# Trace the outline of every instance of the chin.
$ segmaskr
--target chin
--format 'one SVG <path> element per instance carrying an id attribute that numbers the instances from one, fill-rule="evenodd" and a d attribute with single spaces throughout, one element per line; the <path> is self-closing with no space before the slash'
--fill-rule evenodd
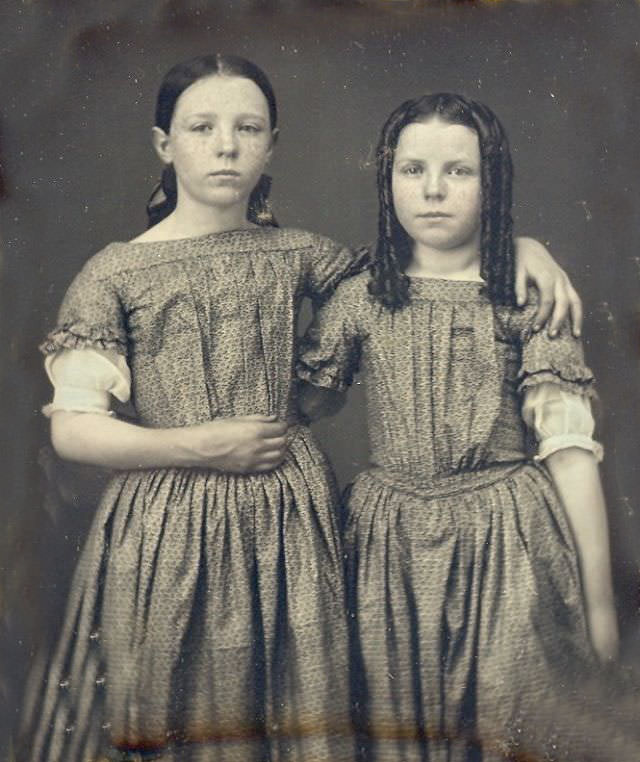
<path id="1" fill-rule="evenodd" d="M 248 202 L 248 196 L 244 193 L 232 188 L 219 188 L 206 194 L 201 201 L 212 206 L 223 208 L 231 207 L 239 204 Z"/>
<path id="2" fill-rule="evenodd" d="M 421 237 L 417 239 L 419 243 L 427 248 L 433 249 L 444 252 L 455 250 L 465 243 L 465 239 L 454 238 L 449 238 L 442 236 L 444 237 L 428 237 L 430 238 Z"/>

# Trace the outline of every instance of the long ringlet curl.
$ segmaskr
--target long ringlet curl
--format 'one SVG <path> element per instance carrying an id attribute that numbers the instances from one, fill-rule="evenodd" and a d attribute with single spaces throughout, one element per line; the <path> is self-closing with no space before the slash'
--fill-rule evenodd
<path id="1" fill-rule="evenodd" d="M 412 242 L 395 215 L 392 191 L 392 175 L 395 152 L 401 132 L 407 125 L 437 117 L 451 124 L 459 124 L 472 128 L 478 136 L 481 160 L 481 181 L 482 197 L 481 214 L 480 273 L 485 283 L 485 292 L 492 303 L 515 305 L 515 251 L 513 239 L 512 200 L 513 169 L 507 136 L 498 118 L 487 106 L 459 95 L 450 93 L 437 93 L 406 101 L 393 111 L 382 129 L 376 153 L 379 210 L 378 221 L 378 235 L 370 269 L 371 275 L 368 287 L 371 295 L 390 311 L 401 309 L 410 302 L 409 287 L 410 281 L 405 272 L 412 255 Z"/>
<path id="2" fill-rule="evenodd" d="M 165 76 L 158 93 L 155 116 L 155 125 L 168 134 L 178 98 L 186 89 L 199 80 L 213 75 L 242 77 L 253 81 L 261 90 L 267 101 L 269 112 L 271 130 L 276 129 L 278 116 L 275 94 L 266 74 L 257 66 L 247 59 L 232 55 L 212 54 L 193 58 L 175 65 Z M 175 209 L 177 201 L 177 179 L 173 165 L 168 165 L 163 170 L 161 179 L 152 192 L 147 204 L 148 227 L 152 227 L 166 217 Z M 269 205 L 268 197 L 271 186 L 271 178 L 264 173 L 252 191 L 248 202 L 247 217 L 249 221 L 262 226 L 279 226 Z"/>

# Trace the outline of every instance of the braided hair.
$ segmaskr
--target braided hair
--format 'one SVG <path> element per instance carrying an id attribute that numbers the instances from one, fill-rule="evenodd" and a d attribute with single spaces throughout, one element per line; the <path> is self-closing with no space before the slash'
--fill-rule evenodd
<path id="1" fill-rule="evenodd" d="M 196 57 L 176 65 L 164 77 L 158 95 L 155 116 L 155 125 L 168 134 L 177 101 L 181 94 L 189 87 L 200 79 L 214 75 L 227 76 L 235 76 L 251 80 L 259 87 L 267 100 L 271 130 L 276 129 L 278 113 L 274 91 L 265 73 L 253 63 L 238 56 L 216 54 Z M 175 209 L 177 201 L 177 181 L 175 171 L 172 165 L 168 165 L 163 170 L 160 182 L 155 187 L 147 203 L 148 227 L 152 227 L 166 217 Z M 247 213 L 248 220 L 259 225 L 279 226 L 269 206 L 268 197 L 271 185 L 271 178 L 264 173 L 250 194 Z"/>
<path id="2" fill-rule="evenodd" d="M 389 310 L 394 311 L 409 304 L 409 277 L 404 273 L 412 257 L 412 241 L 398 220 L 395 212 L 392 191 L 392 175 L 395 151 L 401 132 L 407 125 L 437 117 L 448 123 L 466 125 L 477 133 L 480 147 L 482 200 L 481 214 L 480 273 L 485 282 L 485 293 L 494 304 L 515 304 L 515 257 L 511 209 L 513 168 L 507 137 L 498 119 L 490 109 L 482 104 L 452 93 L 438 93 L 403 102 L 390 116 L 383 126 L 376 153 L 379 208 L 377 241 L 370 269 L 371 275 L 368 287 L 371 295 Z"/>

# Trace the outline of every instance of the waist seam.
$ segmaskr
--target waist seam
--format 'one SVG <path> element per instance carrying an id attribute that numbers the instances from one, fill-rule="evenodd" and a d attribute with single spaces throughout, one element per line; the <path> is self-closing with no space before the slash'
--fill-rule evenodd
<path id="1" fill-rule="evenodd" d="M 374 467 L 362 473 L 362 477 L 367 476 L 384 485 L 402 493 L 428 499 L 448 497 L 461 493 L 490 486 L 509 477 L 519 470 L 527 466 L 540 467 L 528 460 L 495 465 L 476 471 L 465 471 L 439 477 L 430 483 L 418 484 L 407 481 L 402 481 L 401 477 L 391 474 L 380 467 Z"/>

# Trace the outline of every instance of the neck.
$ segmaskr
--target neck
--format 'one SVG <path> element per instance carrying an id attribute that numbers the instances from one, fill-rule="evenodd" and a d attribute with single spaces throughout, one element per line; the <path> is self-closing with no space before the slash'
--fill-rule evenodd
<path id="1" fill-rule="evenodd" d="M 412 258 L 406 270 L 407 275 L 415 277 L 432 277 L 475 280 L 480 278 L 480 260 L 479 243 L 474 241 L 471 243 L 451 250 L 441 250 L 422 245 L 418 242 L 414 242 Z"/>
<path id="2" fill-rule="evenodd" d="M 183 200 L 179 197 L 175 210 L 164 220 L 166 232 L 176 237 L 188 237 L 254 227 L 247 219 L 246 213 L 247 209 L 246 201 L 227 207 L 214 207 L 196 203 L 188 199 Z"/>

